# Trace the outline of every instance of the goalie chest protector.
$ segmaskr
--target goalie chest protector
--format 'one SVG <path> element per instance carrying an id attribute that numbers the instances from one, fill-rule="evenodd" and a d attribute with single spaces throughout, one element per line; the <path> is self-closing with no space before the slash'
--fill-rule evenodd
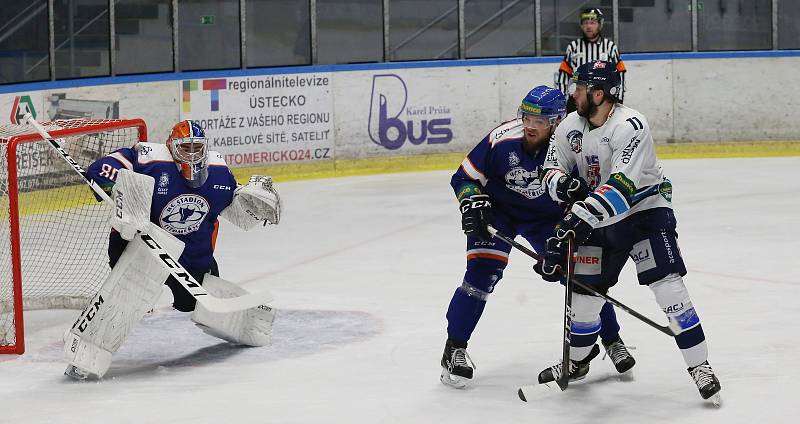
<path id="1" fill-rule="evenodd" d="M 198 188 L 191 188 L 186 183 L 166 146 L 162 144 L 140 143 L 131 148 L 122 148 L 94 162 L 86 171 L 102 188 L 111 187 L 116 176 L 116 169 L 125 168 L 153 177 L 155 181 L 150 216 L 150 220 L 178 238 L 185 243 L 185 249 L 179 261 L 186 269 L 204 271 L 210 269 L 218 224 L 218 215 L 231 204 L 237 184 L 231 172 L 220 153 L 213 151 L 209 151 L 208 166 L 208 176 L 206 182 Z"/>

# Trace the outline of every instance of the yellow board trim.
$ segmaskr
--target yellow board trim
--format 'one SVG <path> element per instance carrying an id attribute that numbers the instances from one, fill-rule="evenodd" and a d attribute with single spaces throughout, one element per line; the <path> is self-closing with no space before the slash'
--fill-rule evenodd
<path id="1" fill-rule="evenodd" d="M 271 175 L 275 181 L 286 181 L 388 173 L 429 171 L 434 170 L 456 170 L 467 153 L 431 154 L 427 155 L 379 157 L 300 164 L 237 168 L 232 169 L 237 181 L 247 181 L 251 175 Z M 699 159 L 722 158 L 774 157 L 800 156 L 800 141 L 752 141 L 748 142 L 705 143 L 680 143 L 658 144 L 656 148 L 659 159 Z"/>
<path id="2" fill-rule="evenodd" d="M 693 159 L 726 158 L 771 157 L 779 157 L 800 156 L 800 141 L 743 141 L 741 142 L 709 143 L 685 143 L 663 144 L 657 145 L 657 152 L 660 159 Z"/>

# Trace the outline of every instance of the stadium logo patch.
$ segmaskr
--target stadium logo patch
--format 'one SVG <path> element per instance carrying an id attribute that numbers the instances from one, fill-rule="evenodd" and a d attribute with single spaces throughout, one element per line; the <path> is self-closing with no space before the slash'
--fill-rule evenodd
<path id="1" fill-rule="evenodd" d="M 158 183 L 157 194 L 162 195 L 167 194 L 169 185 L 169 174 L 166 172 L 162 172 L 159 178 Z"/>
<path id="2" fill-rule="evenodd" d="M 160 217 L 160 223 L 162 228 L 174 235 L 188 234 L 197 230 L 210 209 L 208 201 L 201 196 L 190 194 L 183 194 L 170 201 L 162 210 Z"/>

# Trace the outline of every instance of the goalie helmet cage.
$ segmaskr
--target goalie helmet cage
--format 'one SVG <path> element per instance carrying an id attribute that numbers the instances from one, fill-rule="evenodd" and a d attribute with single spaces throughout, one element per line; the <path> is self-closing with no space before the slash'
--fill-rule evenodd
<path id="1" fill-rule="evenodd" d="M 31 125 L 2 125 L 0 129 L 0 353 L 24 353 L 24 331 L 23 310 L 67 308 L 81 309 L 97 291 L 109 271 L 107 251 L 109 227 L 107 223 L 111 208 L 97 200 L 83 180 Z M 77 119 L 44 122 L 43 126 L 84 169 L 93 161 L 123 147 L 129 147 L 147 138 L 146 126 L 143 120 L 96 120 Z"/>

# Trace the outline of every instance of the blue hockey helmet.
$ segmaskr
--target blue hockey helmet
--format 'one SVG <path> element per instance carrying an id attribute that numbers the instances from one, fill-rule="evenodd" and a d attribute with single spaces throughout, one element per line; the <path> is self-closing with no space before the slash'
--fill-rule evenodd
<path id="1" fill-rule="evenodd" d="M 546 118 L 550 125 L 554 125 L 559 118 L 563 118 L 566 112 L 565 96 L 560 90 L 543 85 L 540 85 L 529 91 L 522 101 L 518 111 L 518 118 L 522 118 L 524 122 L 526 117 L 539 117 Z"/>
<path id="2" fill-rule="evenodd" d="M 618 100 L 622 93 L 622 89 L 621 77 L 614 62 L 598 61 L 584 63 L 573 74 L 569 89 L 570 94 L 574 93 L 577 84 L 582 84 L 589 88 L 600 88 L 609 96 Z"/>

